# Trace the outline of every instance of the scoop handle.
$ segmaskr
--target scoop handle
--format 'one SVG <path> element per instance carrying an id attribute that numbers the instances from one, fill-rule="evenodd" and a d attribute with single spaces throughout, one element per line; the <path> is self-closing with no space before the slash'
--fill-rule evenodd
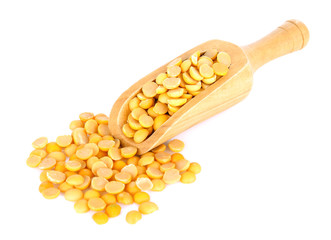
<path id="1" fill-rule="evenodd" d="M 305 47 L 308 42 L 309 38 L 309 32 L 305 24 L 300 21 L 296 20 L 288 20 L 282 25 L 261 39 L 253 43 L 246 46 L 242 47 L 248 58 L 252 68 L 253 73 L 254 72 L 266 63 L 274 59 L 295 51 L 299 50 Z"/>

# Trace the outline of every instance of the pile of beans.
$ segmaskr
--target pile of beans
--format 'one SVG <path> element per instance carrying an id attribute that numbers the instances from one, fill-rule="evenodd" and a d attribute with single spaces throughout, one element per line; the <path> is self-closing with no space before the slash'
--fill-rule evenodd
<path id="1" fill-rule="evenodd" d="M 223 76 L 227 75 L 231 62 L 231 57 L 225 52 L 219 52 L 215 49 L 206 50 L 203 55 L 198 51 L 191 55 L 190 58 L 183 61 L 180 57 L 172 61 L 167 67 L 167 72 L 159 74 L 156 79 L 143 85 L 141 90 L 129 103 L 130 114 L 128 115 L 127 122 L 122 126 L 122 130 L 125 136 L 129 138 L 133 138 L 134 142 L 141 143 L 150 135 L 155 131 L 185 104 L 202 91 L 207 88 Z"/>
<path id="2" fill-rule="evenodd" d="M 127 212 L 126 221 L 133 225 L 142 218 L 142 214 L 149 214 L 159 209 L 150 199 L 149 191 L 163 191 L 168 184 L 173 184 L 177 182 L 192 183 L 196 180 L 196 175 L 202 170 L 198 163 L 190 162 L 179 152 L 183 150 L 185 144 L 179 140 L 171 140 L 168 145 L 162 144 L 151 151 L 140 156 L 136 155 L 138 149 L 134 147 L 121 147 L 120 139 L 114 139 L 110 134 L 108 126 L 108 117 L 103 114 L 95 114 L 86 112 L 79 115 L 80 120 L 75 120 L 70 123 L 71 135 L 65 135 L 57 137 L 55 142 L 49 142 L 46 137 L 37 138 L 32 144 L 35 149 L 31 153 L 26 162 L 29 167 L 41 169 L 39 190 L 46 199 L 56 199 L 62 192 L 66 200 L 74 202 L 74 208 L 77 213 L 85 213 L 94 210 L 93 219 L 97 224 L 105 224 L 111 218 L 118 216 L 121 211 L 121 206 L 128 205 L 135 203 L 139 205 L 138 210 Z"/>

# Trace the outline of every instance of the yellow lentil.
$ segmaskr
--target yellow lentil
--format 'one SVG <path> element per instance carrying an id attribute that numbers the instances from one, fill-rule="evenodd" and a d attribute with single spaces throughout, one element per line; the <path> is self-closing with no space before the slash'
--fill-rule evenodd
<path id="1" fill-rule="evenodd" d="M 122 204 L 129 205 L 133 203 L 133 198 L 130 193 L 126 192 L 122 191 L 124 192 L 122 192 L 118 194 L 117 193 L 116 199 L 117 197 L 117 202 Z"/>
<path id="2" fill-rule="evenodd" d="M 59 145 L 61 147 L 65 147 L 69 146 L 72 142 L 72 137 L 69 135 L 65 135 L 57 137 L 56 141 L 57 145 Z"/>
<path id="3" fill-rule="evenodd" d="M 150 201 L 150 197 L 148 193 L 144 192 L 137 192 L 136 194 L 135 192 L 133 199 L 134 197 L 134 202 L 138 204 L 140 204 L 144 202 Z"/>
<path id="4" fill-rule="evenodd" d="M 155 203 L 147 201 L 148 202 L 144 202 L 139 205 L 139 212 L 143 214 L 150 214 L 156 211 L 157 209 L 158 211 L 158 207 Z"/>
<path id="5" fill-rule="evenodd" d="M 58 143 L 52 142 L 51 142 L 47 144 L 46 147 L 46 152 L 48 153 L 55 152 L 59 152 L 63 149 L 61 147 L 56 144 Z"/>
<path id="6" fill-rule="evenodd" d="M 72 132 L 72 134 L 73 140 L 76 145 L 79 145 L 88 143 L 89 140 L 87 136 L 86 132 L 84 128 L 75 128 Z"/>
<path id="7" fill-rule="evenodd" d="M 107 205 L 116 203 L 116 197 L 113 195 L 108 193 L 104 193 L 101 197 L 105 202 Z"/>
<path id="8" fill-rule="evenodd" d="M 106 179 L 102 177 L 93 177 L 91 180 L 91 188 L 98 191 L 104 191 L 105 189 L 105 187 L 108 183 L 107 179 Z"/>
<path id="9" fill-rule="evenodd" d="M 193 172 L 191 173 L 197 174 L 201 172 L 201 167 L 199 163 L 193 162 L 191 163 L 190 164 L 190 165 L 188 169 L 188 171 Z"/>
<path id="10" fill-rule="evenodd" d="M 60 193 L 60 190 L 56 188 L 52 187 L 48 188 L 47 188 L 42 191 L 42 196 L 43 194 L 44 198 L 49 199 L 53 199 L 58 197 Z"/>
<path id="11" fill-rule="evenodd" d="M 99 225 L 102 225 L 107 223 L 108 222 L 108 218 L 107 214 L 106 214 L 103 212 L 99 212 L 95 213 L 92 217 L 95 222 Z"/>
<path id="12" fill-rule="evenodd" d="M 153 186 L 151 190 L 152 191 L 163 191 L 165 189 L 166 185 L 162 179 L 152 179 L 152 182 Z"/>
<path id="13" fill-rule="evenodd" d="M 105 201 L 101 198 L 99 197 L 95 197 L 97 198 L 90 198 L 88 201 L 88 205 L 89 209 L 91 209 L 93 211 L 101 211 L 105 209 L 106 205 Z"/>
<path id="14" fill-rule="evenodd" d="M 66 181 L 68 184 L 76 186 L 76 185 L 80 185 L 84 183 L 84 177 L 78 174 L 73 174 L 75 175 L 72 175 L 68 177 L 67 177 Z"/>
<path id="15" fill-rule="evenodd" d="M 41 157 L 36 155 L 30 155 L 27 160 L 26 163 L 29 167 L 34 168 L 38 166 L 41 162 Z"/>
<path id="16" fill-rule="evenodd" d="M 38 166 L 40 168 L 38 169 L 44 170 L 48 170 L 53 168 L 56 164 L 56 160 L 54 158 L 48 157 L 46 158 L 45 158 L 40 162 Z"/>
<path id="17" fill-rule="evenodd" d="M 183 183 L 186 183 L 187 184 L 195 182 L 196 178 L 195 174 L 193 172 L 187 171 L 188 172 L 184 172 L 182 173 L 180 181 Z"/>
<path id="18" fill-rule="evenodd" d="M 105 211 L 107 215 L 111 218 L 117 217 L 120 213 L 121 212 L 121 208 L 118 204 L 114 203 L 115 204 L 111 204 L 106 207 Z"/>
<path id="19" fill-rule="evenodd" d="M 166 171 L 165 172 L 162 179 L 166 184 L 173 184 L 179 181 L 181 177 L 180 173 L 179 175 L 179 170 L 175 169 L 170 169 Z"/>
<path id="20" fill-rule="evenodd" d="M 175 139 L 173 140 L 171 140 L 168 144 L 169 149 L 174 152 L 179 152 L 183 150 L 184 148 L 184 142 L 180 141 L 182 140 Z"/>
<path id="21" fill-rule="evenodd" d="M 88 203 L 86 199 L 81 199 L 77 201 L 76 201 L 74 205 L 74 208 L 77 213 L 85 213 L 89 211 L 90 210 L 88 206 Z"/>
<path id="22" fill-rule="evenodd" d="M 79 161 L 75 160 L 70 160 L 66 162 L 65 165 L 66 169 L 70 171 L 77 171 L 81 169 L 81 163 Z"/>
<path id="23" fill-rule="evenodd" d="M 48 141 L 49 140 L 45 137 L 41 137 L 37 139 L 32 143 L 32 146 L 36 149 L 42 149 L 47 145 Z"/>
<path id="24" fill-rule="evenodd" d="M 112 181 L 108 182 L 105 186 L 105 191 L 111 194 L 117 194 L 123 191 L 125 187 L 125 184 L 121 182 L 117 181 Z"/>
<path id="25" fill-rule="evenodd" d="M 132 224 L 136 224 L 140 219 L 141 221 L 142 216 L 143 215 L 139 212 L 135 210 L 131 210 L 133 211 L 129 211 L 126 216 L 126 219 L 127 223 Z"/>
<path id="26" fill-rule="evenodd" d="M 92 198 L 96 198 L 100 197 L 100 192 L 96 190 L 92 189 L 87 190 L 84 194 L 84 199 L 88 200 Z"/>
<path id="27" fill-rule="evenodd" d="M 67 190 L 64 194 L 64 198 L 69 201 L 77 201 L 83 198 L 83 194 L 84 195 L 82 191 L 78 189 L 73 189 L 75 188 Z"/>

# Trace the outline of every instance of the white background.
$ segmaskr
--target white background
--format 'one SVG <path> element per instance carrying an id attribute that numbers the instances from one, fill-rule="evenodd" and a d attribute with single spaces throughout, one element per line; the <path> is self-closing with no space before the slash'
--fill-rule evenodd
<path id="1" fill-rule="evenodd" d="M 330 53 L 330 17 L 328 1 L 253 1 L 210 1 L 86 1 L 80 0 L 34 1 L 1 0 L 0 5 L 0 62 L 1 150 L 0 239 L 213 239 L 320 239 L 331 239 L 331 150 L 330 104 L 331 100 Z M 25 161 L 32 149 L 31 142 L 41 136 L 46 136 L 52 141 L 59 135 L 71 133 L 67 125 L 83 111 L 109 114 L 113 103 L 122 92 L 143 76 L 191 48 L 210 39 L 221 39 L 243 46 L 262 37 L 287 20 L 294 18 L 303 21 L 310 30 L 311 37 L 306 49 L 280 58 L 262 67 L 254 75 L 254 86 L 249 97 L 239 104 L 181 134 L 178 138 L 186 143 L 184 154 L 187 159 L 201 163 L 203 169 L 193 185 L 176 184 L 159 193 L 152 192 L 151 199 L 159 205 L 159 211 L 144 217 L 136 226 L 125 223 L 125 213 L 101 226 L 97 225 L 91 220 L 91 214 L 76 215 L 72 204 L 61 197 L 55 200 L 45 200 L 38 191 L 39 171 L 26 166 Z M 136 208 L 132 206 L 122 211 Z"/>

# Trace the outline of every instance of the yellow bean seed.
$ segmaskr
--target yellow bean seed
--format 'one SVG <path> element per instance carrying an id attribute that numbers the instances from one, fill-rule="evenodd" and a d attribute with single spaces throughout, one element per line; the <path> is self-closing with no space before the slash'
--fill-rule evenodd
<path id="1" fill-rule="evenodd" d="M 157 116 L 154 120 L 154 122 L 153 129 L 156 131 L 159 127 L 160 129 L 161 125 L 165 123 L 169 118 L 169 116 L 167 115 L 159 115 L 161 116 Z"/>
<path id="2" fill-rule="evenodd" d="M 53 168 L 56 164 L 56 160 L 54 158 L 48 157 L 46 158 L 45 158 L 40 162 L 38 166 L 40 168 L 38 169 L 44 170 L 48 170 Z"/>
<path id="3" fill-rule="evenodd" d="M 111 168 L 109 169 L 113 168 L 113 161 L 110 157 L 106 156 L 101 158 L 100 157 L 100 161 L 104 162 L 106 164 L 107 168 Z"/>
<path id="4" fill-rule="evenodd" d="M 157 84 L 162 85 L 164 80 L 169 77 L 168 76 L 166 73 L 160 73 L 156 78 L 156 80 L 155 80 Z"/>
<path id="5" fill-rule="evenodd" d="M 139 122 L 139 121 L 134 119 L 132 116 L 132 114 L 129 114 L 127 122 L 128 122 L 130 128 L 134 130 L 135 131 L 142 129 L 142 127 Z"/>
<path id="6" fill-rule="evenodd" d="M 163 191 L 165 189 L 166 185 L 162 179 L 152 179 L 153 188 L 150 190 L 155 191 Z"/>
<path id="7" fill-rule="evenodd" d="M 145 115 L 147 114 L 146 110 L 143 109 L 139 107 L 137 108 L 135 108 L 131 113 L 131 115 L 134 119 L 138 121 L 140 117 L 140 116 Z"/>
<path id="8" fill-rule="evenodd" d="M 210 58 L 206 56 L 202 56 L 202 58 L 201 56 L 198 62 L 197 67 L 199 70 L 200 68 L 203 64 L 206 64 L 210 66 L 210 68 L 213 64 L 213 60 Z"/>
<path id="9" fill-rule="evenodd" d="M 137 152 L 137 148 L 135 147 L 124 147 L 120 149 L 121 153 L 121 156 L 125 158 L 130 158 L 134 156 Z"/>
<path id="10" fill-rule="evenodd" d="M 113 140 L 102 140 L 98 142 L 98 146 L 100 150 L 105 151 L 109 151 L 109 149 L 115 146 L 115 141 Z"/>
<path id="11" fill-rule="evenodd" d="M 205 63 L 201 65 L 199 69 L 199 72 L 202 77 L 206 78 L 210 78 L 214 75 L 214 71 L 212 67 L 209 65 Z"/>
<path id="12" fill-rule="evenodd" d="M 147 97 L 141 92 L 137 94 L 138 99 L 141 101 L 148 99 L 152 99 Z"/>
<path id="13" fill-rule="evenodd" d="M 34 150 L 30 153 L 30 157 L 31 155 L 35 155 L 41 157 L 41 159 L 43 159 L 47 156 L 47 152 L 44 150 L 40 149 L 36 149 Z"/>
<path id="14" fill-rule="evenodd" d="M 192 64 L 190 59 L 186 59 L 188 60 L 184 60 L 181 65 L 181 70 L 183 73 L 187 71 L 188 71 L 191 66 L 191 64 Z"/>
<path id="15" fill-rule="evenodd" d="M 137 186 L 135 182 L 136 181 L 133 181 L 131 182 L 127 184 L 126 183 L 125 190 L 126 191 L 133 195 L 137 193 L 138 192 L 140 192 L 140 190 Z"/>
<path id="16" fill-rule="evenodd" d="M 99 114 L 95 115 L 95 120 L 96 120 L 98 124 L 106 124 L 107 126 L 109 119 L 110 118 L 106 115 L 101 113 L 102 114 Z"/>
<path id="17" fill-rule="evenodd" d="M 190 162 L 189 161 L 185 159 L 180 159 L 182 160 L 179 160 L 175 163 L 176 167 L 176 169 L 180 171 L 180 172 L 185 171 L 189 168 L 190 164 Z"/>
<path id="18" fill-rule="evenodd" d="M 94 118 L 94 114 L 89 112 L 83 112 L 85 113 L 81 113 L 79 116 L 80 120 L 83 122 L 85 122 L 89 120 L 89 119 L 93 119 Z"/>
<path id="19" fill-rule="evenodd" d="M 154 102 L 154 98 L 152 99 L 148 99 L 141 101 L 142 102 L 138 105 L 142 108 L 145 109 L 147 109 L 153 106 L 155 101 Z"/>
<path id="20" fill-rule="evenodd" d="M 161 164 L 159 162 L 155 161 L 154 160 L 151 164 L 147 165 L 147 168 L 150 167 L 158 168 L 159 169 Z"/>
<path id="21" fill-rule="evenodd" d="M 97 133 L 98 129 L 98 125 L 97 121 L 93 119 L 90 119 L 86 121 L 84 128 L 87 134 L 90 134 Z"/>
<path id="22" fill-rule="evenodd" d="M 211 84 L 215 82 L 216 80 L 216 75 L 211 76 L 213 77 L 207 78 L 205 78 L 201 81 L 206 84 Z"/>
<path id="23" fill-rule="evenodd" d="M 139 212 L 135 210 L 131 210 L 133 211 L 129 211 L 126 216 L 126 219 L 127 223 L 132 224 L 136 224 L 140 219 L 141 221 L 142 216 L 143 215 Z"/>
<path id="24" fill-rule="evenodd" d="M 181 177 L 180 173 L 179 175 L 179 170 L 175 169 L 170 169 L 166 171 L 165 172 L 163 176 L 163 179 L 162 180 L 167 184 L 173 184 L 179 181 Z"/>
<path id="25" fill-rule="evenodd" d="M 100 192 L 96 190 L 92 189 L 87 190 L 84 194 L 84 199 L 88 200 L 93 198 L 97 198 L 100 197 Z"/>
<path id="26" fill-rule="evenodd" d="M 47 158 L 52 158 L 56 160 L 58 162 L 65 161 L 66 159 L 66 155 L 62 152 L 52 152 L 48 154 Z"/>
<path id="27" fill-rule="evenodd" d="M 183 150 L 184 148 L 184 142 L 180 140 L 176 139 L 172 140 L 168 143 L 168 145 L 169 149 L 174 152 L 179 152 Z"/>
<path id="28" fill-rule="evenodd" d="M 136 132 L 134 135 L 134 140 L 136 143 L 140 143 L 144 141 L 148 136 L 149 135 L 149 131 L 146 129 L 141 129 L 137 131 Z"/>
<path id="29" fill-rule="evenodd" d="M 50 170 L 45 170 L 40 173 L 40 177 L 39 177 L 41 182 L 48 181 L 47 174 L 47 172 Z"/>
<path id="30" fill-rule="evenodd" d="M 201 81 L 203 78 L 200 74 L 196 67 L 191 66 L 189 70 L 189 73 L 191 77 L 192 78 L 197 81 Z"/>
<path id="31" fill-rule="evenodd" d="M 186 90 L 189 92 L 195 92 L 201 89 L 201 82 L 196 83 L 198 84 L 192 85 L 185 85 Z M 168 102 L 169 104 L 169 101 Z"/>
<path id="32" fill-rule="evenodd" d="M 98 191 L 104 191 L 105 189 L 106 184 L 108 184 L 108 183 L 107 179 L 106 179 L 102 177 L 93 177 L 91 181 L 91 188 Z"/>
<path id="33" fill-rule="evenodd" d="M 148 167 L 146 171 L 146 173 L 150 178 L 155 179 L 159 179 L 163 177 L 163 173 L 160 170 L 160 169 L 153 167 Z"/>
<path id="34" fill-rule="evenodd" d="M 99 212 L 95 213 L 92 217 L 95 222 L 99 225 L 102 225 L 107 223 L 108 222 L 108 218 L 107 214 L 106 214 L 103 212 Z"/>
<path id="35" fill-rule="evenodd" d="M 62 150 L 63 149 L 54 142 L 51 142 L 46 145 L 46 149 L 47 153 L 56 152 L 54 151 L 58 152 Z"/>
<path id="36" fill-rule="evenodd" d="M 126 192 L 122 192 L 118 194 L 117 197 L 117 202 L 122 204 L 129 205 L 133 203 L 133 198 L 130 193 Z"/>
<path id="37" fill-rule="evenodd" d="M 190 73 L 186 72 L 182 74 L 184 83 L 193 85 L 198 83 L 199 82 L 195 80 L 188 74 Z"/>
<path id="38" fill-rule="evenodd" d="M 168 104 L 169 104 L 176 107 L 184 105 L 187 101 L 187 99 L 185 98 L 176 98 L 174 99 L 168 99 Z M 192 86 L 196 86 L 194 85 L 189 85 Z M 188 86 L 187 84 L 186 86 Z"/>
<path id="39" fill-rule="evenodd" d="M 47 144 L 48 143 L 48 139 L 45 137 L 41 137 L 37 139 L 32 143 L 32 146 L 36 149 L 40 149 L 44 148 Z"/>
<path id="40" fill-rule="evenodd" d="M 139 189 L 143 191 L 147 191 L 152 189 L 153 188 L 153 184 L 149 178 L 147 177 L 138 177 L 136 180 L 136 184 Z"/>
<path id="41" fill-rule="evenodd" d="M 104 124 L 100 124 L 98 127 L 98 134 L 102 136 L 105 136 L 110 135 L 110 131 L 108 125 Z"/>
<path id="42" fill-rule="evenodd" d="M 64 149 L 64 153 L 67 154 L 65 155 L 69 157 L 73 155 L 73 153 L 74 155 L 77 149 L 77 145 L 73 144 L 72 144 L 68 146 Z"/>
<path id="43" fill-rule="evenodd" d="M 69 189 L 73 189 L 74 187 L 66 182 L 61 183 L 58 187 L 58 188 L 61 192 L 65 192 L 69 190 Z"/>
<path id="44" fill-rule="evenodd" d="M 80 120 L 74 120 L 70 123 L 69 127 L 71 131 L 72 129 L 72 131 L 77 128 L 82 128 L 84 127 L 84 123 Z"/>
<path id="45" fill-rule="evenodd" d="M 105 201 L 101 198 L 97 197 L 98 198 L 92 198 L 88 200 L 88 207 L 93 211 L 101 211 L 105 209 L 106 205 Z"/>
<path id="46" fill-rule="evenodd" d="M 113 173 L 112 169 L 111 169 L 104 167 L 100 167 L 102 168 L 98 168 L 96 174 L 97 176 L 102 177 L 108 180 L 109 179 L 112 177 Z"/>
<path id="47" fill-rule="evenodd" d="M 213 60 L 215 60 L 217 56 L 218 51 L 216 50 L 218 49 L 208 49 L 204 54 L 204 56 L 211 58 Z"/>
<path id="48" fill-rule="evenodd" d="M 176 66 L 180 66 L 182 62 L 182 59 L 179 57 L 175 59 L 170 62 L 167 66 L 167 67 Z"/>
<path id="49" fill-rule="evenodd" d="M 131 111 L 136 108 L 139 107 L 140 100 L 136 97 L 135 97 L 129 101 L 129 107 L 130 111 Z"/>
<path id="50" fill-rule="evenodd" d="M 75 175 L 72 175 L 68 177 L 67 177 L 66 181 L 68 184 L 76 186 L 77 185 L 83 184 L 84 180 L 84 177 L 78 174 L 73 174 Z"/>
<path id="51" fill-rule="evenodd" d="M 163 86 L 168 89 L 173 89 L 177 88 L 180 84 L 181 81 L 180 78 L 173 78 L 169 77 L 171 78 L 166 78 L 163 82 Z"/>
<path id="52" fill-rule="evenodd" d="M 227 74 L 229 69 L 228 68 L 225 64 L 221 63 L 214 63 L 213 66 L 214 71 L 216 75 L 223 76 Z"/>
<path id="53" fill-rule="evenodd" d="M 159 94 L 166 93 L 167 91 L 167 89 L 162 85 L 160 86 L 158 86 L 156 90 L 156 93 Z"/>
<path id="54" fill-rule="evenodd" d="M 151 164 L 154 160 L 154 156 L 142 156 L 138 162 L 138 165 L 141 166 L 145 166 Z"/>
<path id="55" fill-rule="evenodd" d="M 184 93 L 184 89 L 182 88 L 175 88 L 177 89 L 172 89 L 167 92 L 167 95 L 172 98 L 180 98 Z M 163 112 L 162 114 L 164 114 Z"/>
<path id="56" fill-rule="evenodd" d="M 105 202 L 107 205 L 116 203 L 116 197 L 113 195 L 108 193 L 104 193 L 101 197 Z"/>
<path id="57" fill-rule="evenodd" d="M 123 168 L 127 165 L 126 164 L 123 160 L 118 160 L 114 162 L 113 167 L 113 171 L 116 170 L 119 172 Z M 113 175 L 115 178 L 116 173 L 114 171 Z"/>
<path id="58" fill-rule="evenodd" d="M 27 160 L 26 163 L 29 167 L 34 168 L 38 166 L 41 162 L 41 157 L 36 155 L 30 155 Z"/>
<path id="59" fill-rule="evenodd" d="M 39 186 L 39 192 L 42 193 L 43 191 L 44 190 L 48 188 L 50 188 L 54 187 L 54 184 L 46 180 L 47 181 L 42 182 Z"/>
<path id="60" fill-rule="evenodd" d="M 150 197 L 148 193 L 144 192 L 138 192 L 134 194 L 134 201 L 135 203 L 140 204 L 144 202 L 150 201 Z"/>
<path id="61" fill-rule="evenodd" d="M 174 165 L 176 164 L 172 162 L 168 162 L 166 163 L 161 165 L 160 167 L 160 171 L 163 172 L 164 172 L 170 169 L 174 169 L 176 165 Z"/>
<path id="62" fill-rule="evenodd" d="M 134 134 L 135 134 L 135 130 L 132 129 L 129 125 L 129 123 L 128 125 L 127 123 L 123 125 L 122 130 L 125 136 L 129 138 L 133 138 Z"/>
<path id="63" fill-rule="evenodd" d="M 65 164 L 66 169 L 70 171 L 74 171 L 72 172 L 80 170 L 82 165 L 81 164 L 79 161 L 75 160 L 69 160 L 71 161 L 67 161 Z"/>
<path id="64" fill-rule="evenodd" d="M 178 111 L 180 108 L 180 106 L 178 107 L 173 106 L 169 104 L 168 103 L 168 108 L 169 110 L 167 111 L 170 111 L 174 113 Z"/>
<path id="65" fill-rule="evenodd" d="M 82 191 L 78 189 L 71 189 L 67 190 L 64 194 L 64 198 L 69 201 L 77 201 L 83 198 L 83 194 L 84 195 Z"/>
<path id="66" fill-rule="evenodd" d="M 94 176 L 94 175 L 90 169 L 84 168 L 85 169 L 81 169 L 78 173 L 83 176 L 89 176 L 90 178 Z"/>
<path id="67" fill-rule="evenodd" d="M 72 142 L 72 136 L 68 135 L 65 135 L 57 137 L 56 142 L 60 147 L 65 147 L 69 146 Z"/>
<path id="68" fill-rule="evenodd" d="M 166 145 L 164 144 L 163 144 L 159 145 L 159 146 L 154 148 L 153 150 L 152 148 L 152 152 L 155 153 L 162 152 L 166 150 Z"/>
<path id="69" fill-rule="evenodd" d="M 158 84 L 157 84 L 154 82 L 148 82 L 144 84 L 142 88 L 142 91 L 145 96 L 150 98 L 155 96 L 157 94 L 156 91 L 157 87 L 158 89 Z"/>
<path id="70" fill-rule="evenodd" d="M 166 105 L 169 98 L 170 100 L 170 97 L 165 93 L 161 94 L 160 94 L 158 98 L 158 102 L 165 103 Z M 153 109 L 154 111 L 154 108 Z"/>
<path id="71" fill-rule="evenodd" d="M 83 190 L 87 189 L 90 185 L 91 181 L 91 177 L 89 176 L 83 176 L 84 178 L 84 180 L 82 184 L 74 186 L 78 189 Z"/>
<path id="72" fill-rule="evenodd" d="M 166 163 L 171 161 L 171 155 L 169 153 L 165 152 L 160 152 L 155 154 L 155 159 L 162 164 Z"/>
<path id="73" fill-rule="evenodd" d="M 89 211 L 88 202 L 86 199 L 81 199 L 75 202 L 77 203 L 74 204 L 74 208 L 77 213 L 85 213 Z"/>
<path id="74" fill-rule="evenodd" d="M 193 162 L 191 163 L 190 164 L 190 165 L 188 169 L 188 171 L 193 172 L 191 173 L 197 174 L 201 172 L 201 167 L 199 163 Z"/>
<path id="75" fill-rule="evenodd" d="M 84 128 L 75 128 L 72 133 L 72 136 L 75 144 L 78 145 L 84 144 L 88 143 L 89 140 L 87 136 L 86 132 Z"/>
<path id="76" fill-rule="evenodd" d="M 177 77 L 181 72 L 181 67 L 176 65 L 171 66 L 167 67 L 167 71 L 168 77 L 173 78 Z"/>
<path id="77" fill-rule="evenodd" d="M 227 66 L 228 68 L 231 64 L 231 58 L 229 54 L 225 52 L 219 52 L 217 55 L 217 60 L 218 62 L 223 64 Z"/>
<path id="78" fill-rule="evenodd" d="M 106 193 L 107 192 L 111 194 L 117 194 L 123 191 L 125 187 L 125 184 L 121 182 L 117 181 L 112 181 L 108 182 L 105 186 Z"/>
<path id="79" fill-rule="evenodd" d="M 139 123 L 142 127 L 147 128 L 151 127 L 152 125 L 153 127 L 154 122 L 153 118 L 149 116 L 146 114 L 142 115 L 139 118 Z"/>
<path id="80" fill-rule="evenodd" d="M 195 182 L 196 178 L 195 174 L 192 172 L 189 171 L 182 173 L 180 181 L 183 183 L 186 183 L 187 184 Z"/>
<path id="81" fill-rule="evenodd" d="M 197 65 L 200 55 L 200 51 L 197 51 L 191 55 L 190 58 L 191 61 L 194 66 L 198 66 Z"/>
<path id="82" fill-rule="evenodd" d="M 171 161 L 175 163 L 176 162 L 179 160 L 184 159 L 184 156 L 182 154 L 178 153 L 175 153 L 171 155 Z"/>
<path id="83" fill-rule="evenodd" d="M 121 208 L 118 204 L 114 203 L 115 204 L 108 205 L 105 210 L 105 211 L 110 218 L 112 218 L 116 217 L 120 214 L 121 210 Z"/>
<path id="84" fill-rule="evenodd" d="M 156 211 L 157 209 L 158 211 L 158 207 L 155 203 L 151 202 L 147 201 L 149 202 L 144 202 L 139 205 L 139 212 L 143 214 L 150 214 Z"/>
<path id="85" fill-rule="evenodd" d="M 49 199 L 53 199 L 58 197 L 60 193 L 60 190 L 56 188 L 52 187 L 48 188 L 47 188 L 42 191 L 42 196 L 43 194 L 44 198 Z"/>
<path id="86" fill-rule="evenodd" d="M 115 147 L 111 147 L 108 152 L 108 155 L 111 159 L 116 161 L 117 160 L 123 159 L 122 158 L 122 157 L 120 149 Z"/>
<path id="87" fill-rule="evenodd" d="M 115 175 L 115 179 L 116 181 L 121 182 L 125 184 L 127 184 L 127 183 L 131 182 L 131 180 L 132 178 L 130 173 L 126 172 L 120 172 L 116 174 Z"/>

